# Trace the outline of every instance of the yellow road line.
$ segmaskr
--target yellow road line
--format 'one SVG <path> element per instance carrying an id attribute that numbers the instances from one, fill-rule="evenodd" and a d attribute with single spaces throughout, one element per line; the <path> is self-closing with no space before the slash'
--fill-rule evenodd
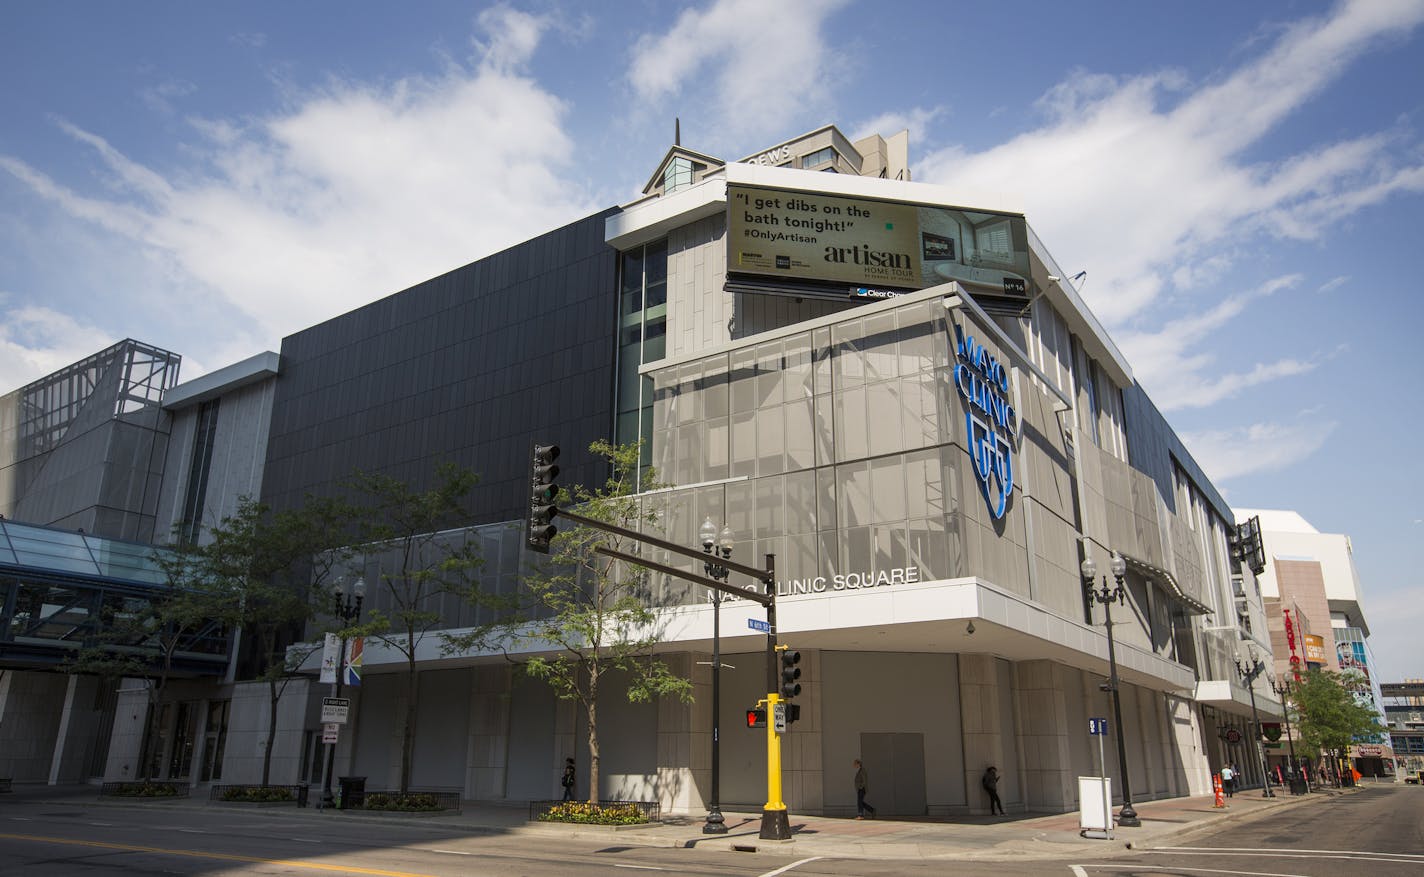
<path id="1" fill-rule="evenodd" d="M 0 833 L 0 839 L 6 839 L 92 847 L 132 852 L 141 852 L 284 866 L 331 872 L 371 875 L 378 877 L 435 877 L 431 875 L 408 872 L 277 859 L 205 851 L 173 849 L 127 844 L 34 835 Z"/>

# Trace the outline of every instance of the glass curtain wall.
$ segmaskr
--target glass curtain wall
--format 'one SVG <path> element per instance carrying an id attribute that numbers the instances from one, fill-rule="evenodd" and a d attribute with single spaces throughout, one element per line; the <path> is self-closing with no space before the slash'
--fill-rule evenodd
<path id="1" fill-rule="evenodd" d="M 726 521 L 738 538 L 734 558 L 760 565 L 766 553 L 775 554 L 778 578 L 789 593 L 815 592 L 817 578 L 825 590 L 865 586 L 883 571 L 915 569 L 921 581 L 965 575 L 970 568 L 969 543 L 997 547 L 1002 543 L 979 536 L 980 516 L 959 506 L 967 454 L 955 441 L 964 416 L 952 392 L 951 359 L 943 307 L 935 300 L 792 334 L 655 373 L 654 448 L 660 478 L 672 484 L 727 483 L 660 495 L 663 531 L 672 539 L 690 539 L 704 516 Z M 991 575 L 1010 587 L 1027 589 L 1008 569 L 1015 564 L 989 563 Z"/>
<path id="2" fill-rule="evenodd" d="M 644 438 L 643 465 L 651 464 L 652 392 L 651 380 L 639 377 L 639 366 L 660 360 L 666 356 L 668 252 L 667 240 L 662 240 L 621 254 L 620 266 L 619 324 L 615 440 L 619 444 L 631 443 Z"/>

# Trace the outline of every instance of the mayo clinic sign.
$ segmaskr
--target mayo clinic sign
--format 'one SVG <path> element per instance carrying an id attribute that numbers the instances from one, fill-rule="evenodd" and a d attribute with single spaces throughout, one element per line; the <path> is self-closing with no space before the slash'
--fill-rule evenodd
<path id="1" fill-rule="evenodd" d="M 905 567 L 866 572 L 855 572 L 833 575 L 829 577 L 819 575 L 808 579 L 793 579 L 776 582 L 777 597 L 875 588 L 900 584 L 912 584 L 920 582 L 920 571 L 918 567 Z"/>
<path id="2" fill-rule="evenodd" d="M 1013 404 L 1007 368 L 958 323 L 953 323 L 956 363 L 953 373 L 954 384 L 965 405 L 966 442 L 980 487 L 994 519 L 1002 519 L 1007 510 L 1013 487 L 1013 460 L 1020 428 L 1019 414 Z"/>
<path id="3" fill-rule="evenodd" d="M 898 567 L 880 570 L 835 574 L 828 576 L 819 574 L 812 577 L 780 580 L 775 583 L 777 597 L 784 597 L 800 595 L 833 593 L 919 583 L 921 579 L 921 570 L 917 567 Z M 709 601 L 718 601 L 718 596 L 710 590 L 706 593 Z M 738 599 L 735 595 L 722 594 L 722 601 Z"/>

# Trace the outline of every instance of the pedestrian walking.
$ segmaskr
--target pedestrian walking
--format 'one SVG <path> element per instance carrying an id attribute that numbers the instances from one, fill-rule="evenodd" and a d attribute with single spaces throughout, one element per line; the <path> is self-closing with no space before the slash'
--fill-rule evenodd
<path id="1" fill-rule="evenodd" d="M 568 757 L 566 761 L 561 780 L 563 791 L 563 801 L 572 801 L 574 796 L 574 790 L 576 782 L 576 770 L 574 758 Z"/>
<path id="2" fill-rule="evenodd" d="M 1238 764 L 1232 761 L 1231 767 L 1233 778 L 1233 784 L 1238 790 L 1241 786 L 1242 780 L 1242 774 Z"/>
<path id="3" fill-rule="evenodd" d="M 868 775 L 860 759 L 855 759 L 853 763 L 856 769 L 854 779 L 857 802 L 857 819 L 864 819 L 868 811 L 870 818 L 875 818 L 876 808 L 865 801 L 868 788 Z"/>
<path id="4" fill-rule="evenodd" d="M 1220 774 L 1222 785 L 1228 797 L 1234 797 L 1234 772 L 1230 764 L 1225 764 L 1221 769 Z"/>
<path id="5" fill-rule="evenodd" d="M 981 781 L 983 787 L 989 796 L 991 808 L 991 817 L 997 811 L 997 815 L 1005 815 L 1001 800 L 997 790 L 999 775 L 996 767 L 991 765 L 985 772 Z"/>

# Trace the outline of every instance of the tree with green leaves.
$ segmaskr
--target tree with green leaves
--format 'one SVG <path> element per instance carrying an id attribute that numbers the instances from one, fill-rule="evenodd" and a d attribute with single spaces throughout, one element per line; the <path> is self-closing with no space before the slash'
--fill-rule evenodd
<path id="1" fill-rule="evenodd" d="M 1338 770 L 1343 771 L 1342 767 L 1348 748 L 1356 737 L 1381 733 L 1375 711 L 1361 704 L 1352 692 L 1367 684 L 1360 674 L 1311 669 L 1294 684 L 1292 693 L 1300 737 L 1309 751 L 1328 753 Z"/>
<path id="2" fill-rule="evenodd" d="M 276 512 L 249 497 L 241 497 L 235 512 L 207 530 L 208 541 L 194 550 L 207 578 L 238 601 L 238 624 L 255 640 L 252 649 L 260 667 L 256 679 L 267 685 L 269 704 L 268 728 L 262 768 L 262 785 L 268 785 L 280 701 L 301 663 L 311 654 L 313 646 L 287 648 L 287 643 L 314 615 L 313 600 L 325 597 L 348 552 L 342 548 L 349 511 L 343 503 L 311 496 L 298 508 Z"/>
<path id="3" fill-rule="evenodd" d="M 226 583 L 216 581 L 209 575 L 200 547 L 182 542 L 170 548 L 154 550 L 153 558 L 165 574 L 165 585 L 144 596 L 109 596 L 100 608 L 98 633 L 62 668 L 71 673 L 92 673 L 109 679 L 134 678 L 145 681 L 147 706 L 137 780 L 151 780 L 161 753 L 152 750 L 157 740 L 161 703 L 174 671 L 174 659 L 180 648 L 193 649 L 205 642 L 224 640 L 240 620 L 239 602 Z"/>
<path id="4" fill-rule="evenodd" d="M 453 650 L 491 643 L 510 651 L 543 651 L 551 653 L 516 661 L 528 675 L 548 683 L 558 698 L 577 702 L 586 720 L 589 752 L 588 785 L 590 802 L 598 801 L 600 780 L 599 695 L 610 673 L 628 679 L 627 698 L 638 704 L 664 695 L 691 701 L 692 685 L 655 656 L 657 614 L 651 604 L 645 572 L 597 553 L 599 546 L 636 554 L 637 542 L 586 526 L 575 526 L 554 537 L 549 561 L 529 571 L 522 583 L 520 607 L 493 624 L 466 637 L 447 637 L 447 648 Z M 567 502 L 585 516 L 633 530 L 656 526 L 657 514 L 646 510 L 634 490 L 639 467 L 639 445 L 591 444 L 591 452 L 608 460 L 612 474 L 597 490 L 578 485 L 560 495 L 560 503 Z M 653 484 L 654 472 L 644 469 L 643 488 Z"/>
<path id="5" fill-rule="evenodd" d="M 473 471 L 452 464 L 441 464 L 432 488 L 421 492 L 390 476 L 358 472 L 349 483 L 355 494 L 353 514 L 363 565 L 376 563 L 376 582 L 368 582 L 370 594 L 366 619 L 342 630 L 341 637 L 371 637 L 404 657 L 406 663 L 404 711 L 399 792 L 409 793 L 419 694 L 418 654 L 423 640 L 447 624 L 446 605 L 481 604 L 485 599 L 477 575 L 483 563 L 474 532 L 467 529 L 473 516 L 468 507 L 469 496 L 479 478 Z"/>

